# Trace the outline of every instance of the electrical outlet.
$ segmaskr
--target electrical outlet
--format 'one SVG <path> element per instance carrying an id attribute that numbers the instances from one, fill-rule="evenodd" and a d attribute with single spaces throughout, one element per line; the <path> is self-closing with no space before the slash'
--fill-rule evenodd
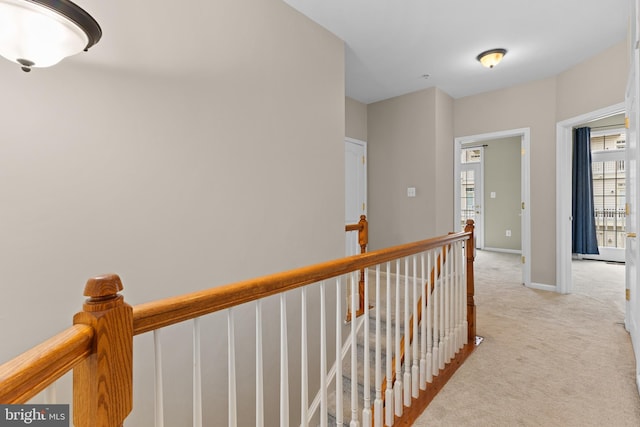
<path id="1" fill-rule="evenodd" d="M 410 197 L 416 197 L 416 188 L 414 187 L 408 187 L 407 190 L 407 196 Z"/>

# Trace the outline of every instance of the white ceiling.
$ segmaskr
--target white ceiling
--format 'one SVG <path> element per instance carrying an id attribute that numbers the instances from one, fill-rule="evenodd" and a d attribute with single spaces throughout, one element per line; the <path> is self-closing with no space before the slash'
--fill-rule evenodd
<path id="1" fill-rule="evenodd" d="M 283 0 L 345 41 L 346 49 L 346 91 L 348 96 L 365 103 L 372 102 L 434 86 L 457 98 L 510 86 L 555 75 L 626 39 L 630 0 Z M 493 69 L 482 68 L 475 58 L 480 52 L 494 48 L 506 48 L 508 52 L 502 63 Z"/>
<path id="2" fill-rule="evenodd" d="M 345 41 L 346 61 L 346 94 L 364 104 L 434 86 L 457 98 L 555 75 L 626 39 L 629 0 L 283 0 Z M 252 44 L 244 31 L 241 17 L 224 15 L 226 3 L 213 0 L 192 0 L 188 2 L 145 0 L 74 0 L 96 18 L 103 30 L 103 38 L 90 52 L 67 59 L 103 67 L 128 69 L 133 72 L 162 73 L 185 77 L 211 76 L 233 60 L 234 52 Z M 492 70 L 482 68 L 475 58 L 481 51 L 499 47 L 509 49 L 504 61 Z M 234 7 L 250 13 L 267 13 L 268 1 L 258 1 L 250 4 L 234 3 Z M 237 33 L 237 38 L 228 38 L 229 33 Z"/>

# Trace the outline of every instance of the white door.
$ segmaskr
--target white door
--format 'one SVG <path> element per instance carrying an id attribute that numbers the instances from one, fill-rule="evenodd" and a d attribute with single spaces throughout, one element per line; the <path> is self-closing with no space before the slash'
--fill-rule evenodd
<path id="1" fill-rule="evenodd" d="M 640 65 L 637 44 L 640 39 L 637 26 L 638 12 L 638 0 L 634 4 L 634 13 L 631 20 L 633 38 L 630 71 L 626 96 L 628 127 L 626 156 L 627 198 L 627 210 L 628 214 L 626 226 L 627 235 L 626 248 L 626 287 L 627 297 L 625 325 L 631 336 L 637 361 L 636 370 L 638 387 L 640 391 L 640 287 L 638 283 L 638 265 L 640 261 L 639 257 L 637 232 L 640 218 L 638 214 L 639 191 L 638 184 L 638 163 L 639 159 L 638 146 L 638 129 L 640 118 L 640 111 L 638 107 L 640 86 L 639 79 Z"/>
<path id="2" fill-rule="evenodd" d="M 472 150 L 468 150 L 463 149 L 463 159 L 460 165 L 460 174 L 459 178 L 460 192 L 460 208 L 459 229 L 463 230 L 468 219 L 474 220 L 475 226 L 476 247 L 480 249 L 484 247 L 483 232 L 484 225 L 483 214 L 483 169 L 482 148 L 477 148 Z M 468 154 L 464 155 L 466 150 Z"/>
<path id="3" fill-rule="evenodd" d="M 636 358 L 636 373 L 637 384 L 640 392 L 640 287 L 638 283 L 638 266 L 640 262 L 640 254 L 637 235 L 639 228 L 640 215 L 638 211 L 639 193 L 640 189 L 638 185 L 638 164 L 640 157 L 638 150 L 638 128 L 640 124 L 640 111 L 637 104 L 640 100 L 639 70 L 640 66 L 637 43 L 640 39 L 636 23 L 638 16 L 638 0 L 634 4 L 634 12 L 631 19 L 633 40 L 632 47 L 630 70 L 626 96 L 626 104 L 628 124 L 627 136 L 626 163 L 627 218 L 626 225 L 627 236 L 626 245 L 626 289 L 627 297 L 626 306 L 625 325 L 631 336 Z"/>
<path id="4" fill-rule="evenodd" d="M 345 138 L 345 224 L 354 224 L 359 222 L 360 216 L 367 214 L 366 185 L 367 178 L 366 171 L 366 142 L 361 141 L 349 138 Z M 350 243 L 347 241 L 347 255 L 351 255 Z"/>

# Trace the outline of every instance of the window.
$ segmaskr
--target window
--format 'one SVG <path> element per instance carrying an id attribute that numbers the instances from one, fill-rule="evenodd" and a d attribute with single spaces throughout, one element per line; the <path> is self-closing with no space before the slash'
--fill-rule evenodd
<path id="1" fill-rule="evenodd" d="M 481 159 L 481 148 L 463 148 L 461 151 L 461 164 L 472 163 L 480 163 Z"/>
<path id="2" fill-rule="evenodd" d="M 599 247 L 606 247 L 624 249 L 625 245 L 625 200 L 626 183 L 625 178 L 625 132 L 595 136 L 591 136 L 592 165 L 594 204 L 597 240 Z"/>
<path id="3" fill-rule="evenodd" d="M 482 148 L 477 147 L 475 148 L 463 148 L 461 151 L 461 172 L 460 179 L 461 185 L 460 198 L 460 213 L 461 211 L 460 224 L 462 230 L 463 230 L 469 218 L 477 222 L 478 218 L 480 199 L 479 201 L 481 181 L 479 182 L 481 173 L 480 169 L 482 157 Z"/>
<path id="4" fill-rule="evenodd" d="M 461 201 L 460 205 L 461 209 L 461 229 L 465 229 L 464 228 L 468 219 L 476 220 L 475 211 L 476 200 L 475 170 L 463 170 L 461 173 Z"/>

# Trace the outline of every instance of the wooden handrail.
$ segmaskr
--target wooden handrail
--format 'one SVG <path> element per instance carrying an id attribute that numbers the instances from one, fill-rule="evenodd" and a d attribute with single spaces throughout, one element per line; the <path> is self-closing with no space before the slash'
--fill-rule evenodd
<path id="1" fill-rule="evenodd" d="M 470 231 L 457 233 L 352 256 L 297 269 L 196 292 L 137 305 L 133 309 L 133 323 L 134 335 L 140 334 L 168 326 L 228 308 L 267 297 L 348 273 L 452 243 L 456 241 L 469 239 L 472 234 Z"/>
<path id="2" fill-rule="evenodd" d="M 24 403 L 35 396 L 83 360 L 88 357 L 91 351 L 94 331 L 90 326 L 82 325 L 74 325 L 0 366 L 0 404 L 17 404 Z"/>

